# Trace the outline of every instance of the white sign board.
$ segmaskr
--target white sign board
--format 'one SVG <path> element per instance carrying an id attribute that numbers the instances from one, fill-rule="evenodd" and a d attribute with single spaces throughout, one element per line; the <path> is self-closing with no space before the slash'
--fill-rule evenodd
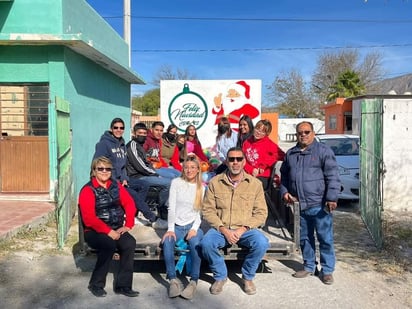
<path id="1" fill-rule="evenodd" d="M 233 129 L 237 131 L 239 119 L 244 115 L 249 115 L 255 124 L 260 119 L 261 113 L 261 80 L 162 80 L 160 84 L 161 119 L 164 123 L 166 128 L 169 124 L 175 124 L 178 128 L 178 133 L 183 135 L 187 126 L 192 125 L 196 127 L 198 136 L 204 148 L 214 146 L 217 133 L 217 124 L 221 117 L 227 117 L 229 120 Z"/>

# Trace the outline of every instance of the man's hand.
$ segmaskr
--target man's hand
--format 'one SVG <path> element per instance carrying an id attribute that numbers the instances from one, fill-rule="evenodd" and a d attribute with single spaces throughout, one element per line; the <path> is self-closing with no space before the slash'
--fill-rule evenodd
<path id="1" fill-rule="evenodd" d="M 127 180 L 123 180 L 122 182 L 122 186 L 127 187 L 128 185 L 128 181 Z"/>
<path id="2" fill-rule="evenodd" d="M 284 201 L 287 203 L 293 203 L 297 201 L 298 201 L 298 199 L 290 194 L 291 193 L 285 193 L 283 197 Z"/>
<path id="3" fill-rule="evenodd" d="M 337 202 L 335 202 L 327 201 L 326 203 L 326 207 L 328 208 L 330 212 L 334 211 L 337 207 Z"/>
<path id="4" fill-rule="evenodd" d="M 220 227 L 219 230 L 225 237 L 228 242 L 228 243 L 232 245 L 237 243 L 238 242 L 240 238 L 247 229 L 244 227 L 239 228 L 235 230 L 231 230 L 224 227 Z"/>

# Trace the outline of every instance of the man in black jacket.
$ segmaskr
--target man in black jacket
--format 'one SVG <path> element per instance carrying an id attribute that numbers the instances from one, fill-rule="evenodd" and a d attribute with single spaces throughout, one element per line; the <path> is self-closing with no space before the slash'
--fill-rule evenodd
<path id="1" fill-rule="evenodd" d="M 167 229 L 167 221 L 158 217 L 151 211 L 146 202 L 146 198 L 150 187 L 154 186 L 159 188 L 159 213 L 161 212 L 160 208 L 165 208 L 168 198 L 171 179 L 159 176 L 156 171 L 152 166 L 151 162 L 147 158 L 147 154 L 143 147 L 147 134 L 147 128 L 145 124 L 140 122 L 134 125 L 133 129 L 134 135 L 133 139 L 127 144 L 127 159 L 126 168 L 129 179 L 129 187 L 137 192 L 142 201 L 138 208 L 151 223 L 154 228 Z"/>

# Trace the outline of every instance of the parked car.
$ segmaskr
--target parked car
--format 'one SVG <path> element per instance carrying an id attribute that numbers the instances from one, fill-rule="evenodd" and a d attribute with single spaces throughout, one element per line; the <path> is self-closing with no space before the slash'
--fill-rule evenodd
<path id="1" fill-rule="evenodd" d="M 342 187 L 339 195 L 339 199 L 346 200 L 359 200 L 359 190 L 360 188 L 359 171 L 360 162 L 359 157 L 359 136 L 342 134 L 326 134 L 322 135 L 317 135 L 316 138 L 318 141 L 327 145 L 332 149 L 336 157 L 337 162 L 339 166 L 339 173 Z"/>

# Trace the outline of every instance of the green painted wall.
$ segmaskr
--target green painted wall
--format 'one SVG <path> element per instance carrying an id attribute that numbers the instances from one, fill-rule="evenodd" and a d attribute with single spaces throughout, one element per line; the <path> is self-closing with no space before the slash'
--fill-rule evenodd
<path id="1" fill-rule="evenodd" d="M 51 38 L 65 40 L 75 39 L 80 40 L 92 45 L 95 49 L 106 55 L 125 67 L 129 67 L 128 54 L 128 46 L 119 34 L 107 24 L 105 20 L 99 15 L 83 0 L 16 0 L 13 2 L 0 2 L 0 39 L 7 39 L 16 37 L 16 34 L 49 34 Z"/>
<path id="2" fill-rule="evenodd" d="M 130 85 L 126 82 L 114 76 L 94 63 L 66 48 L 65 53 L 65 61 L 66 67 L 64 81 L 65 79 L 65 94 L 64 98 L 70 102 L 71 106 L 71 123 L 73 132 L 73 159 L 74 175 L 76 182 L 76 193 L 80 190 L 82 185 L 89 179 L 90 165 L 92 157 L 94 153 L 96 143 L 105 130 L 109 129 L 110 123 L 113 118 L 118 117 L 122 118 L 126 124 L 126 128 L 130 128 Z M 127 141 L 130 138 L 127 129 L 124 134 Z"/>
<path id="3" fill-rule="evenodd" d="M 58 97 L 70 102 L 73 152 L 73 171 L 76 195 L 89 177 L 89 170 L 96 143 L 104 131 L 108 129 L 112 118 L 119 117 L 125 120 L 126 128 L 130 128 L 130 84 L 87 58 L 62 45 L 56 45 L 55 41 L 72 39 L 84 41 L 95 49 L 128 69 L 128 47 L 124 41 L 84 0 L 16 0 L 12 2 L 0 2 L 0 41 L 16 41 L 19 34 L 50 35 L 50 40 L 43 43 L 50 45 L 31 45 L 22 40 L 21 45 L 0 45 L 0 83 L 49 83 L 51 100 Z M 51 182 L 56 180 L 55 158 L 51 158 Z M 125 130 L 125 140 L 129 139 L 131 131 Z"/>

